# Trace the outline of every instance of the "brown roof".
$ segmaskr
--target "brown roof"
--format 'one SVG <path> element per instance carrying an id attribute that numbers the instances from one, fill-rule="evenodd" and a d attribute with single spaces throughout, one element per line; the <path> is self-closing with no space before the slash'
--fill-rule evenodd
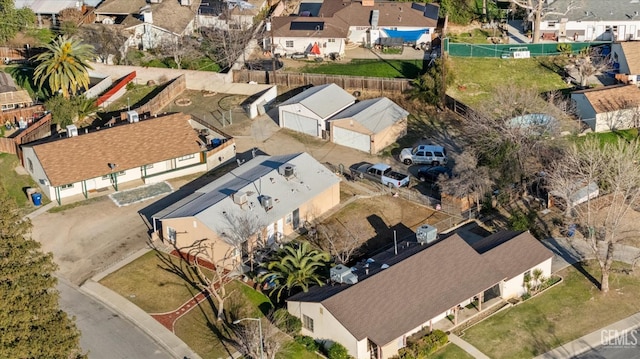
<path id="1" fill-rule="evenodd" d="M 85 134 L 69 138 L 65 138 L 50 142 L 24 146 L 32 146 L 52 186 L 59 186 L 106 175 L 111 173 L 108 163 L 116 163 L 118 172 L 137 168 L 141 166 L 200 152 L 201 150 L 197 133 L 189 124 L 190 115 L 178 113 L 151 119 L 143 120 L 137 123 L 127 123 Z"/>
<path id="2" fill-rule="evenodd" d="M 621 42 L 620 45 L 624 54 L 629 70 L 630 74 L 640 74 L 640 42 L 630 41 L 628 42 Z"/>
<path id="3" fill-rule="evenodd" d="M 182 34 L 190 22 L 195 19 L 195 14 L 199 5 L 200 1 L 193 1 L 192 6 L 182 6 L 178 0 L 166 0 L 156 4 L 147 4 L 146 0 L 105 0 L 95 11 L 96 14 L 109 15 L 123 15 L 140 14 L 140 9 L 148 5 L 151 11 L 154 26 L 168 30 L 177 34 Z M 143 22 L 137 22 L 132 19 L 126 19 L 127 25 L 138 25 Z"/>
<path id="4" fill-rule="evenodd" d="M 401 26 L 418 27 L 437 27 L 437 16 L 434 18 L 426 17 L 424 11 L 413 6 L 411 2 L 375 2 L 373 6 L 363 6 L 362 2 L 356 1 L 345 3 L 341 0 L 325 0 L 320 10 L 320 14 L 324 12 L 326 17 L 328 13 L 334 13 L 334 17 L 340 18 L 351 26 L 370 26 L 371 16 L 372 10 L 379 10 L 379 14 L 378 27 L 397 27 Z M 439 8 L 437 4 L 429 4 L 435 9 Z"/>
<path id="5" fill-rule="evenodd" d="M 29 104 L 34 103 L 30 96 L 26 90 L 20 90 L 13 92 L 8 92 L 0 93 L 0 105 L 19 104 Z"/>
<path id="6" fill-rule="evenodd" d="M 640 90 L 636 85 L 630 84 L 632 85 L 623 85 L 609 86 L 573 92 L 575 93 L 584 94 L 596 113 L 604 113 L 628 108 L 640 105 Z"/>
<path id="7" fill-rule="evenodd" d="M 355 285 L 336 285 L 312 288 L 309 292 L 292 296 L 289 301 L 320 302 L 358 340 L 368 338 L 378 345 L 384 345 L 462 302 L 490 288 L 501 281 L 523 272 L 551 257 L 552 253 L 528 233 L 511 232 L 502 234 L 498 245 L 481 254 L 475 250 L 456 233 L 394 264 L 388 262 L 391 266 L 363 279 Z"/>
<path id="8" fill-rule="evenodd" d="M 299 37 L 322 38 L 346 38 L 348 34 L 349 25 L 339 18 L 326 17 L 322 18 L 318 17 L 309 17 L 288 16 L 284 17 L 275 17 L 272 21 L 272 26 L 273 36 L 278 37 Z M 322 30 L 306 30 L 308 29 L 300 30 L 291 29 L 291 23 L 317 23 L 322 23 Z"/>

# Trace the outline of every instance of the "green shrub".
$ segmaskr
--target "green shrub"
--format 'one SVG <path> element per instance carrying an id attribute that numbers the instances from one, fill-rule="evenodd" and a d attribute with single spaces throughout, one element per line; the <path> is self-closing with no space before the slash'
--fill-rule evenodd
<path id="1" fill-rule="evenodd" d="M 320 347 L 319 343 L 315 341 L 315 339 L 309 336 L 307 336 L 297 335 L 294 340 L 299 344 L 303 345 L 308 351 L 314 352 L 318 351 Z"/>
<path id="2" fill-rule="evenodd" d="M 327 357 L 330 359 L 349 359 L 350 357 L 346 348 L 341 344 L 340 343 L 334 342 L 332 346 L 328 349 L 327 353 Z"/>
<path id="3" fill-rule="evenodd" d="M 559 43 L 556 48 L 558 52 L 562 53 L 563 54 L 571 54 L 572 52 L 572 45 L 569 43 Z"/>
<path id="4" fill-rule="evenodd" d="M 405 347 L 398 350 L 398 354 L 390 358 L 393 359 L 416 359 L 416 353 L 413 347 Z"/>
<path id="5" fill-rule="evenodd" d="M 523 212 L 518 210 L 518 211 L 513 212 L 509 220 L 509 228 L 513 230 L 519 231 L 528 230 L 531 226 L 531 219 Z"/>
<path id="6" fill-rule="evenodd" d="M 282 308 L 274 311 L 274 318 L 275 322 L 280 330 L 288 334 L 293 336 L 299 334 L 302 327 L 301 320 L 287 311 L 287 309 Z"/>
<path id="7" fill-rule="evenodd" d="M 438 350 L 448 342 L 448 338 L 445 332 L 441 330 L 435 330 L 430 333 L 422 337 L 415 342 L 406 347 L 399 350 L 397 355 L 392 358 L 394 359 L 411 359 L 426 358 Z"/>

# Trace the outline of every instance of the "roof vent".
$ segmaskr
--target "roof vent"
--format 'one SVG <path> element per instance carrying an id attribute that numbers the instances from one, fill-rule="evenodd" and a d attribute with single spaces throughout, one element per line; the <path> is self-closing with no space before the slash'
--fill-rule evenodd
<path id="1" fill-rule="evenodd" d="M 278 170 L 279 174 L 288 179 L 295 176 L 296 174 L 296 166 L 292 164 L 288 163 L 284 163 L 286 164 L 281 165 Z"/>
<path id="2" fill-rule="evenodd" d="M 242 206 L 243 204 L 247 203 L 247 195 L 246 193 L 241 191 L 238 191 L 233 194 L 232 193 L 232 197 L 234 202 L 235 203 Z"/>
<path id="3" fill-rule="evenodd" d="M 67 137 L 74 137 L 78 136 L 78 129 L 75 124 L 74 126 L 73 124 L 71 125 L 66 126 L 67 133 Z"/>
<path id="4" fill-rule="evenodd" d="M 343 265 L 338 265 L 330 269 L 330 278 L 333 282 L 337 283 L 350 284 L 355 284 L 358 282 L 358 278 L 356 274 L 352 272 L 351 268 L 347 267 Z"/>
<path id="5" fill-rule="evenodd" d="M 437 238 L 437 230 L 435 227 L 425 224 L 417 228 L 416 232 L 416 236 L 418 243 L 423 244 L 428 244 L 434 242 Z"/>
<path id="6" fill-rule="evenodd" d="M 260 202 L 261 206 L 266 210 L 264 211 L 268 211 L 273 208 L 273 204 L 272 197 L 271 197 L 267 195 L 262 195 L 260 198 Z"/>

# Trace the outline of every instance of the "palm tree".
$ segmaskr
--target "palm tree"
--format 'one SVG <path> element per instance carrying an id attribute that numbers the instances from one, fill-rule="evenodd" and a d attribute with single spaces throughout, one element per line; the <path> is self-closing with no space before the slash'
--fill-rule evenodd
<path id="1" fill-rule="evenodd" d="M 277 253 L 274 259 L 267 263 L 268 272 L 262 275 L 259 279 L 263 282 L 273 282 L 275 285 L 271 293 L 277 292 L 277 298 L 278 302 L 284 289 L 289 293 L 296 288 L 301 288 L 304 292 L 308 291 L 310 285 L 314 284 L 323 285 L 323 276 L 320 272 L 327 264 L 330 260 L 330 255 L 326 252 L 319 251 L 310 247 L 308 242 L 290 242 L 282 250 Z"/>
<path id="2" fill-rule="evenodd" d="M 66 98 L 74 94 L 82 88 L 88 89 L 89 85 L 89 78 L 88 69 L 92 69 L 88 62 L 95 57 L 93 46 L 84 44 L 79 40 L 64 36 L 60 36 L 50 44 L 44 47 L 48 50 L 32 58 L 38 64 L 34 72 L 34 76 L 37 81 L 40 89 L 46 80 L 52 93 L 59 92 Z"/>

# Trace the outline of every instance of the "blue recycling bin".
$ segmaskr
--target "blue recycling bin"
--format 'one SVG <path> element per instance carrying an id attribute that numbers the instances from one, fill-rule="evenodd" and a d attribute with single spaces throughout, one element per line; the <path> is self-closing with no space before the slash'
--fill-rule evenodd
<path id="1" fill-rule="evenodd" d="M 41 204 L 42 198 L 42 194 L 40 193 L 34 193 L 30 196 L 32 196 L 32 200 L 35 206 L 40 206 Z"/>
<path id="2" fill-rule="evenodd" d="M 215 139 L 211 139 L 211 144 L 212 148 L 216 148 L 220 146 L 222 144 L 222 140 L 218 138 L 213 138 Z"/>

